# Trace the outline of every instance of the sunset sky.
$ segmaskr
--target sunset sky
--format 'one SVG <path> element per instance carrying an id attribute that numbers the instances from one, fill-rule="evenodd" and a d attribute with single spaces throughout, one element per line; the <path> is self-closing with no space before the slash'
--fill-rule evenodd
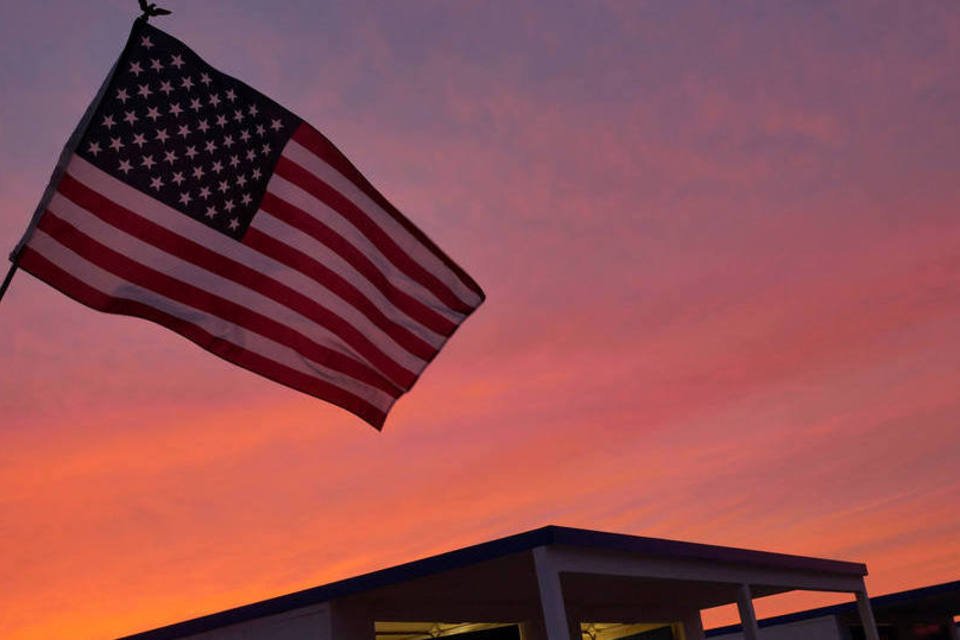
<path id="1" fill-rule="evenodd" d="M 480 283 L 488 297 L 394 410 L 381 434 L 344 411 L 233 367 L 156 324 L 88 309 L 21 272 L 0 305 L 0 637 L 7 640 L 116 637 L 549 523 L 867 562 L 872 595 L 960 578 L 960 3 L 768 2 L 260 1 L 170 1 L 174 15 L 152 23 L 182 39 L 210 63 L 266 93 L 327 134 L 386 195 Z M 122 48 L 136 2 L 3 2 L 0 23 L 0 248 L 4 255 L 20 239 L 66 139 Z M 760 616 L 836 600 L 795 597 L 756 602 Z M 706 625 L 729 622 L 729 611 L 707 613 Z"/>

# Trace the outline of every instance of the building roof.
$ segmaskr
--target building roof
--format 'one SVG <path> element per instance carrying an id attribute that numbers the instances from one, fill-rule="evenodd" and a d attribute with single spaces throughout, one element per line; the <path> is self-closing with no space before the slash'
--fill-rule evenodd
<path id="1" fill-rule="evenodd" d="M 866 565 L 858 563 L 637 536 L 557 526 L 545 527 L 474 545 L 373 572 L 265 600 L 125 637 L 120 640 L 168 640 L 297 609 L 424 577 L 547 546 L 626 552 L 639 555 L 666 559 L 706 561 L 764 568 L 818 572 L 855 576 L 867 575 Z"/>
<path id="2" fill-rule="evenodd" d="M 875 614 L 886 612 L 910 611 L 946 615 L 955 615 L 960 613 L 960 580 L 872 597 L 870 601 Z M 759 627 L 768 627 L 828 616 L 844 616 L 857 614 L 857 606 L 855 602 L 848 602 L 758 620 Z M 707 630 L 705 635 L 709 637 L 742 632 L 742 625 L 736 624 Z"/>

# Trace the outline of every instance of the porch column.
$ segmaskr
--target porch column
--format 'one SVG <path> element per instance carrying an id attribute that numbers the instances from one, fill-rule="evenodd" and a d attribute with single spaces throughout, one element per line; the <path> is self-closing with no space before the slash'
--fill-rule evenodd
<path id="1" fill-rule="evenodd" d="M 752 596 L 750 586 L 745 584 L 740 584 L 738 592 L 737 603 L 743 631 L 744 640 L 759 640 L 759 629 L 752 601 Z M 875 638 L 869 638 L 866 640 L 879 640 Z"/>
<path id="2" fill-rule="evenodd" d="M 537 578 L 542 609 L 544 626 L 548 640 L 581 640 L 578 638 L 571 638 L 561 585 L 558 572 L 550 560 L 548 550 L 544 547 L 535 547 L 532 552 Z"/>
<path id="3" fill-rule="evenodd" d="M 866 640 L 879 640 L 879 635 L 869 598 L 867 594 L 865 586 L 862 590 L 856 592 L 857 605 L 859 614 L 864 631 Z"/>

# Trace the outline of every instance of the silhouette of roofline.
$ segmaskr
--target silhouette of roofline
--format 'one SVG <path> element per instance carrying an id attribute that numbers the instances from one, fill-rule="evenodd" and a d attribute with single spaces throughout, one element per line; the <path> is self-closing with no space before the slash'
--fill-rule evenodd
<path id="1" fill-rule="evenodd" d="M 701 560 L 769 568 L 812 571 L 846 575 L 865 576 L 868 568 L 862 563 L 850 562 L 737 548 L 549 525 L 544 527 L 477 544 L 376 571 L 268 599 L 124 637 L 119 640 L 169 640 L 317 604 L 422 577 L 468 566 L 544 546 L 556 545 L 576 548 L 619 551 L 663 558 Z"/>

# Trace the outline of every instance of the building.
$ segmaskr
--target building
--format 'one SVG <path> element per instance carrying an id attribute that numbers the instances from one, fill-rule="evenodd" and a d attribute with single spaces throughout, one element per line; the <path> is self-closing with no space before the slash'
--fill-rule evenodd
<path id="1" fill-rule="evenodd" d="M 522 533 L 134 635 L 123 640 L 437 640 L 704 640 L 700 610 L 737 602 L 748 640 L 756 640 L 759 634 L 751 599 L 798 589 L 854 594 L 867 640 L 879 640 L 863 580 L 868 570 L 864 564 L 551 526 Z"/>
<path id="2" fill-rule="evenodd" d="M 954 620 L 960 613 L 960 581 L 951 582 L 870 598 L 881 640 L 960 640 L 960 633 Z M 863 638 L 863 632 L 854 603 L 847 603 L 764 619 L 759 622 L 761 640 L 792 640 L 796 638 L 823 640 L 857 640 Z M 739 625 L 709 630 L 705 635 L 712 640 L 742 640 L 743 634 Z"/>

